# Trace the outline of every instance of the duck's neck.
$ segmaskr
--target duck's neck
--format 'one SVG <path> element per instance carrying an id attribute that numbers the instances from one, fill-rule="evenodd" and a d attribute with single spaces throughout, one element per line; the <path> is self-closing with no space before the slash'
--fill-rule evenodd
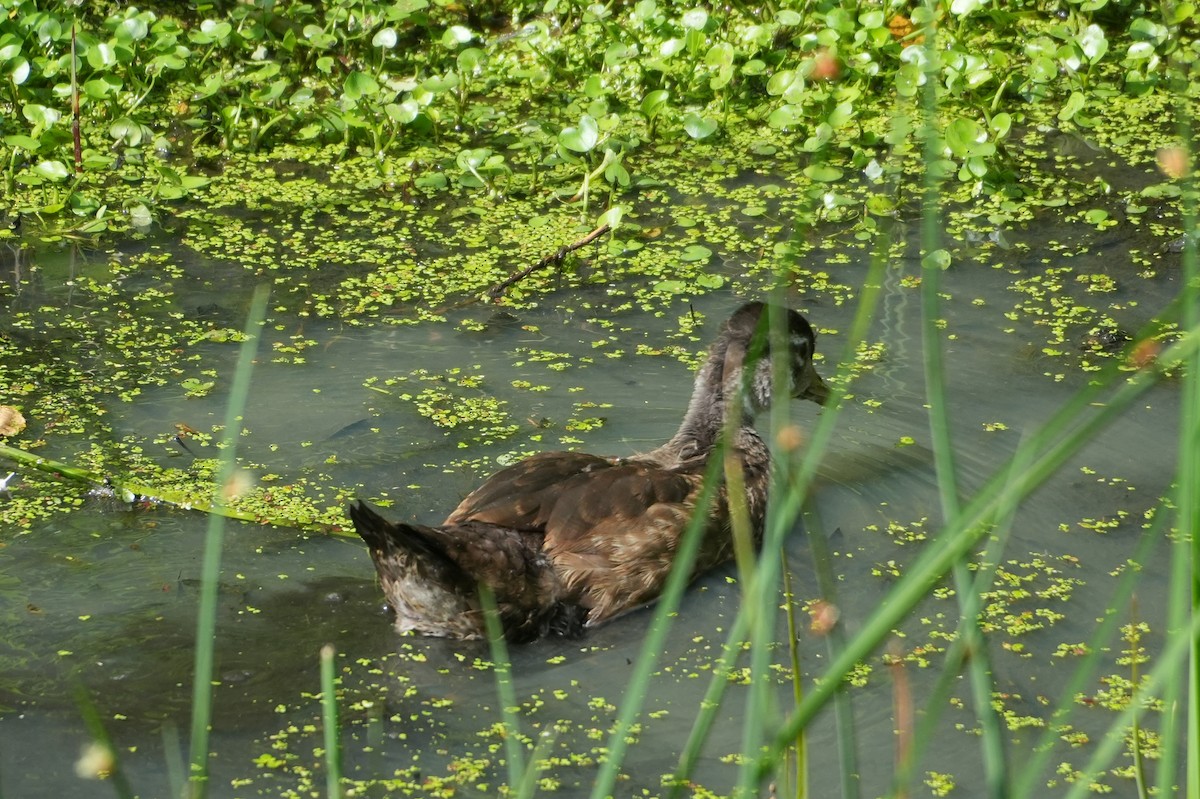
<path id="1" fill-rule="evenodd" d="M 705 457 L 716 445 L 727 425 L 735 425 L 733 444 L 737 449 L 743 449 L 746 438 L 757 441 L 758 436 L 753 426 L 755 408 L 743 397 L 742 378 L 743 363 L 740 354 L 720 350 L 712 351 L 697 373 L 692 396 L 682 423 L 673 437 L 655 452 L 662 460 L 683 463 L 698 457 Z"/>

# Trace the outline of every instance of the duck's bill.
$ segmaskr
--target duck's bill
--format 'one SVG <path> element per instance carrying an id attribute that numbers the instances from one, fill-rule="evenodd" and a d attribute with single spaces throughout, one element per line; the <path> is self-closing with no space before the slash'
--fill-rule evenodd
<path id="1" fill-rule="evenodd" d="M 805 368 L 804 378 L 799 385 L 795 397 L 812 401 L 820 405 L 825 405 L 830 396 L 830 391 L 811 363 Z"/>

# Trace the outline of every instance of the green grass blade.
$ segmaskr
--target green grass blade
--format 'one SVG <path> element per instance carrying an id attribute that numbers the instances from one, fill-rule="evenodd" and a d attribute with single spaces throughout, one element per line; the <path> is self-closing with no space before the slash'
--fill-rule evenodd
<path id="1" fill-rule="evenodd" d="M 192 797 L 206 796 L 207 787 L 217 602 L 225 517 L 212 513 L 208 518 L 198 611 L 197 632 L 194 664 L 189 786 Z M 226 484 L 233 473 L 237 440 L 241 430 L 241 422 L 250 386 L 250 379 L 269 294 L 269 286 L 261 285 L 254 291 L 245 328 L 247 338 L 241 345 L 226 413 L 223 443 L 214 494 L 216 504 L 221 504 Z"/>
<path id="2" fill-rule="evenodd" d="M 820 683 L 808 694 L 800 709 L 790 718 L 758 762 L 760 777 L 770 772 L 794 736 L 829 701 L 844 675 L 883 641 L 897 623 L 924 597 L 926 591 L 974 546 L 985 533 L 985 523 L 997 517 L 1003 508 L 1019 502 L 1062 466 L 1065 461 L 1109 425 L 1156 381 L 1158 373 L 1142 372 L 1129 379 L 1096 408 L 1091 403 L 1100 396 L 1101 385 L 1088 386 L 1038 430 L 1025 445 L 1037 455 L 1018 452 L 1012 460 L 1027 459 L 1031 466 L 1009 484 L 1009 466 L 987 483 L 957 517 L 947 520 L 944 532 L 928 546 L 907 574 L 897 582 L 877 611 L 830 666 Z M 1163 364 L 1173 364 L 1193 354 L 1200 342 L 1200 331 L 1193 329 L 1163 353 Z"/>
<path id="3" fill-rule="evenodd" d="M 520 726 L 512 677 L 511 663 L 494 593 L 489 586 L 481 582 L 478 587 L 485 625 L 493 659 L 497 694 L 501 704 L 502 722 L 505 728 L 504 743 L 509 787 L 514 789 L 522 783 L 522 776 L 526 770 L 520 739 Z"/>
<path id="4" fill-rule="evenodd" d="M 727 445 L 723 436 L 709 460 L 701 493 L 680 545 L 669 577 L 656 605 L 654 615 L 633 669 L 614 729 L 608 740 L 608 753 L 593 784 L 592 799 L 604 799 L 614 794 L 614 787 L 627 747 L 628 733 L 641 711 L 651 676 L 682 595 L 691 579 L 691 572 L 703 535 L 708 509 L 714 500 Z"/>
<path id="5" fill-rule="evenodd" d="M 329 799 L 338 799 L 342 796 L 341 783 L 342 769 L 339 722 L 335 678 L 335 651 L 333 645 L 324 645 L 320 651 L 320 671 L 323 735 L 326 769 L 326 794 Z"/>

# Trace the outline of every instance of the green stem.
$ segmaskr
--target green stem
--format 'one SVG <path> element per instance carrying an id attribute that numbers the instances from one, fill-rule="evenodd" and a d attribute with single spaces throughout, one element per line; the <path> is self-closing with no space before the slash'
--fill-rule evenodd
<path id="1" fill-rule="evenodd" d="M 202 799 L 207 794 L 209 746 L 218 590 L 224 530 L 224 516 L 212 513 L 209 519 L 202 570 L 194 665 L 189 788 L 193 799 Z M 263 284 L 257 287 L 252 298 L 245 329 L 246 338 L 241 345 L 226 413 L 224 443 L 213 494 L 213 504 L 219 508 L 224 505 L 223 494 L 235 467 L 236 445 L 242 429 L 242 420 L 250 385 L 250 378 L 269 295 L 269 285 Z"/>

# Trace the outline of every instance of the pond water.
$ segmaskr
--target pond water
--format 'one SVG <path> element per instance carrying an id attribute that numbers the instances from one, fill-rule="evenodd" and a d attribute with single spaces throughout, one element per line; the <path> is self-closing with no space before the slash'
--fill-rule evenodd
<path id="1" fill-rule="evenodd" d="M 690 368 L 678 359 L 633 352 L 674 343 L 698 353 L 724 317 L 744 299 L 727 290 L 679 301 L 664 314 L 606 310 L 606 287 L 570 288 L 509 320 L 478 304 L 450 311 L 448 323 L 393 327 L 279 318 L 266 331 L 249 401 L 240 455 L 286 481 L 302 473 L 393 502 L 388 515 L 436 523 L 507 451 L 561 448 L 564 435 L 592 453 L 626 454 L 651 448 L 673 433 L 691 390 Z M 233 522 L 226 532 L 218 623 L 211 795 L 282 795 L 323 789 L 317 651 L 332 643 L 342 678 L 344 770 L 367 796 L 385 796 L 410 781 L 434 795 L 491 796 L 504 775 L 495 684 L 486 644 L 398 636 L 391 628 L 366 550 L 357 540 Z M 95 497 L 79 510 L 4 536 L 0 572 L 5 630 L 0 657 L 0 795 L 109 795 L 111 786 L 79 777 L 73 768 L 89 738 L 79 697 L 86 696 L 115 742 L 129 783 L 140 796 L 166 796 L 190 722 L 192 652 L 206 516 L 168 507 L 136 508 Z M 998 630 L 989 634 L 996 686 L 1011 724 L 1013 763 L 1036 739 L 1074 664 L 1060 648 L 1088 641 L 1141 534 L 1142 516 L 1169 488 L 1178 439 L 1179 387 L 1167 381 L 1152 390 L 1018 509 L 1003 560 L 1008 578 L 1031 596 L 996 600 Z M 1034 295 L 1013 290 L 1014 282 L 1069 265 L 1059 297 L 1075 295 L 1107 310 L 1132 334 L 1163 308 L 1178 289 L 1178 256 L 1164 257 L 1150 275 L 1127 259 L 1131 233 L 1092 233 L 1065 244 L 1060 219 L 1049 217 L 1007 234 L 1014 247 L 944 274 L 947 386 L 961 487 L 967 494 L 1000 468 L 1021 440 L 1085 385 L 1080 338 L 1065 342 L 1063 356 L 1046 355 L 1044 319 L 1016 307 Z M 938 529 L 940 514 L 924 402 L 915 231 L 900 229 L 908 254 L 892 260 L 868 342 L 881 344 L 883 355 L 856 379 L 811 497 L 813 532 L 830 543 L 841 622 L 850 635 L 868 619 L 900 571 Z M 641 610 L 575 641 L 549 640 L 511 650 L 524 733 L 554 736 L 545 787 L 563 796 L 586 796 L 651 616 Z M 659 795 L 687 733 L 739 598 L 732 565 L 704 577 L 688 592 L 660 659 L 640 732 L 626 762 L 620 796 Z M 445 376 L 454 367 L 480 376 L 521 430 L 505 443 L 460 447 L 475 431 L 440 428 L 397 394 L 424 386 L 414 369 Z M 114 436 L 163 443 L 180 423 L 202 431 L 222 422 L 227 380 L 203 397 L 189 397 L 175 380 L 109 406 Z M 862 793 L 884 793 L 894 770 L 892 678 L 876 656 L 864 686 L 851 688 Z M 920 769 L 953 775 L 959 796 L 979 795 L 982 776 L 965 677 Z M 918 708 L 936 676 L 939 648 L 958 620 L 954 599 L 934 592 L 897 638 Z M 726 792 L 735 778 L 745 688 L 734 685 L 693 781 Z M 219 310 L 237 327 L 249 283 L 193 263 L 173 287 L 183 307 Z M 817 325 L 826 376 L 839 356 L 855 307 L 799 285 L 792 303 Z M 1136 615 L 1151 625 L 1141 644 L 1152 653 L 1161 648 L 1169 553 L 1165 541 L 1143 563 Z M 15 283 L 20 304 L 69 304 L 66 259 L 85 265 L 106 255 L 41 251 L 39 284 Z M 815 796 L 837 791 L 835 733 L 832 713 L 824 713 L 809 732 Z M 819 597 L 808 540 L 798 529 L 785 545 L 801 601 Z M 856 252 L 836 267 L 833 249 L 824 254 L 838 281 L 856 288 L 866 277 L 868 255 Z M 1070 724 L 1095 740 L 1114 715 L 1093 703 L 1078 708 Z M 806 631 L 800 643 L 805 674 L 819 675 L 827 659 L 826 641 Z M 213 342 L 194 369 L 230 373 L 236 348 Z M 300 365 L 266 357 L 298 334 L 313 342 Z M 168 442 L 146 447 L 162 465 L 186 468 L 190 456 Z M 596 321 L 613 322 L 629 355 L 602 357 L 610 331 Z M 1111 277 L 1113 292 L 1090 294 L 1080 274 Z M 824 411 L 797 403 L 793 417 L 806 428 Z M 1086 756 L 1064 744 L 1052 761 L 1081 765 Z M 1121 673 L 1118 641 L 1101 673 Z M 680 326 L 693 310 L 705 320 L 691 336 Z M 561 371 L 531 356 L 534 350 L 556 352 Z M 383 394 L 363 384 L 407 375 Z M 780 706 L 790 703 L 791 685 L 780 679 Z M 605 416 L 599 427 L 567 422 Z M 0 503 L 25 490 L 17 479 Z"/>

